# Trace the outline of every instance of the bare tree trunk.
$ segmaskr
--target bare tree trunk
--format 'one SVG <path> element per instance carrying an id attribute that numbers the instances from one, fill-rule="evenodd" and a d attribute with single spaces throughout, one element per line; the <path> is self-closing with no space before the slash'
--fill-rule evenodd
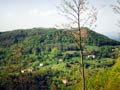
<path id="1" fill-rule="evenodd" d="M 80 53 L 80 63 L 81 69 L 80 67 L 81 71 L 82 83 L 82 90 L 83 90 L 87 89 L 84 87 L 86 87 L 85 83 L 85 79 L 84 66 L 83 57 L 83 53 L 82 40 L 81 33 L 80 20 L 80 13 L 79 13 L 78 14 L 78 26 L 79 36 L 80 40 L 79 38 L 80 45 L 79 43 Z M 78 6 L 78 13 L 80 8 Z"/>
<path id="2" fill-rule="evenodd" d="M 86 85 L 85 84 L 85 76 L 84 69 L 83 56 L 83 52 L 84 51 L 80 50 L 80 55 L 81 59 L 80 57 L 81 61 L 81 69 L 82 81 L 82 90 L 85 90 Z"/>

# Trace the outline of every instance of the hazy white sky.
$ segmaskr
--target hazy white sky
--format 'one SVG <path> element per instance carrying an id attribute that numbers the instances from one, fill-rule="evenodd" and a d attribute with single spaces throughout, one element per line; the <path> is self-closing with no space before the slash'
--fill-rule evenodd
<path id="1" fill-rule="evenodd" d="M 0 31 L 7 31 L 17 29 L 25 28 L 42 27 L 53 27 L 56 25 L 54 24 L 64 23 L 64 18 L 58 14 L 57 10 L 55 5 L 59 5 L 59 2 L 62 0 L 0 0 Z M 117 23 L 117 19 L 120 18 L 120 17 L 114 14 L 112 9 L 111 9 L 110 5 L 114 4 L 116 0 L 90 0 L 90 3 L 95 6 L 99 8 L 98 11 L 99 11 L 98 15 L 97 26 L 96 31 L 102 33 L 109 35 L 113 35 L 113 32 L 118 32 L 119 29 L 118 29 L 116 25 Z"/>

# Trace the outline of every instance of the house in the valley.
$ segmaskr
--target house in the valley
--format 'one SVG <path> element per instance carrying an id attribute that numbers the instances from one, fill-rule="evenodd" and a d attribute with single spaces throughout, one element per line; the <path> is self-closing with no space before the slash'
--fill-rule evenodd
<path id="1" fill-rule="evenodd" d="M 65 61 L 61 58 L 57 61 L 61 62 Z"/>
<path id="2" fill-rule="evenodd" d="M 90 59 L 95 59 L 97 57 L 93 54 L 86 56 Z"/>
<path id="3" fill-rule="evenodd" d="M 39 66 L 42 67 L 43 65 L 43 63 L 40 63 Z"/>
<path id="4" fill-rule="evenodd" d="M 25 69 L 23 69 L 22 68 L 21 73 L 33 72 L 33 68 L 29 68 Z"/>
<path id="5" fill-rule="evenodd" d="M 68 82 L 68 80 L 66 79 L 62 79 L 62 83 L 65 84 L 69 83 Z"/>

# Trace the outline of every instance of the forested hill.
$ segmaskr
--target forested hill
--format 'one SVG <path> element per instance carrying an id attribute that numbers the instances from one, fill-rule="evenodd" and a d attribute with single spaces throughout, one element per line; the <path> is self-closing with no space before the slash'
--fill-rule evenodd
<path id="1" fill-rule="evenodd" d="M 72 35 L 69 35 L 72 33 L 69 33 L 70 31 L 57 29 L 53 28 L 34 28 L 32 29 L 27 29 L 25 30 L 21 29 L 12 31 L 4 32 L 0 32 L 0 47 L 9 47 L 13 46 L 17 44 L 19 44 L 23 45 L 27 47 L 36 46 L 40 47 L 41 46 L 46 46 L 48 47 L 51 46 L 49 47 L 64 45 L 65 48 L 69 48 L 67 46 L 71 47 L 72 44 L 73 49 L 75 45 L 74 44 L 75 40 L 73 39 Z M 120 42 L 113 40 L 101 34 L 95 32 L 86 28 L 83 31 L 82 29 L 83 40 L 86 44 L 91 45 L 95 45 L 99 46 L 106 45 L 116 45 L 120 44 Z"/>
<path id="2" fill-rule="evenodd" d="M 81 75 L 79 62 L 80 58 L 79 49 L 76 44 L 76 39 L 75 41 L 72 34 L 71 36 L 71 31 L 52 28 L 32 28 L 34 29 L 18 30 L 11 31 L 5 32 L 1 32 L 0 35 L 0 90 L 69 90 L 73 90 L 73 89 L 77 90 L 81 90 Z M 105 36 L 95 32 L 86 28 L 85 28 L 81 30 L 82 36 L 83 44 L 85 45 L 84 50 L 84 59 L 86 70 L 85 74 L 88 81 L 86 82 L 88 86 L 86 87 L 94 88 L 99 87 L 95 90 L 98 90 L 100 85 L 102 84 L 100 83 L 104 81 L 109 83 L 111 83 L 111 77 L 116 76 L 115 73 L 110 74 L 103 70 L 110 70 L 106 68 L 108 68 L 114 65 L 115 64 L 115 60 L 118 56 L 118 54 L 120 50 L 119 46 L 114 46 L 112 45 L 116 45 L 120 44 L 120 43 Z M 116 84 L 112 82 L 110 86 L 114 85 L 116 88 Z M 105 83 L 103 83 L 101 87 L 105 87 Z M 77 31 L 73 30 L 72 32 L 78 33 Z M 118 78 L 114 79 L 120 81 Z M 119 86 L 119 82 L 115 82 L 118 84 Z M 100 73 L 97 71 L 101 70 Z M 63 82 L 65 79 L 66 83 Z M 111 75 L 109 78 L 107 76 Z M 89 57 L 87 56 L 92 56 L 93 57 Z M 96 81 L 100 81 L 101 82 L 96 82 Z M 93 90 L 95 89 L 90 89 Z"/>

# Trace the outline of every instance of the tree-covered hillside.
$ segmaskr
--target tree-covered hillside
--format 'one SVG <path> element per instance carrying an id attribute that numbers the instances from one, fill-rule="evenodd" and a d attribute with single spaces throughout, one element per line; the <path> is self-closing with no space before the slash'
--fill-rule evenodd
<path id="1" fill-rule="evenodd" d="M 72 31 L 63 30 L 52 28 L 35 28 L 31 29 L 21 30 L 17 30 L 6 32 L 1 32 L 0 35 L 0 57 L 1 65 L 4 62 L 9 61 L 7 60 L 16 56 L 19 52 L 21 56 L 18 56 L 24 59 L 29 57 L 36 56 L 37 59 L 42 59 L 42 54 L 45 53 L 52 51 L 52 49 L 56 47 L 58 50 L 63 51 L 75 51 L 79 50 L 79 49 L 76 44 L 75 40 L 72 36 L 71 33 Z M 83 36 L 82 35 L 83 42 L 84 42 L 86 46 L 101 46 L 101 47 L 105 45 L 107 46 L 114 45 L 119 45 L 120 43 L 105 36 L 97 33 L 93 31 L 88 29 L 89 28 L 84 28 L 84 30 L 82 30 Z M 85 49 L 85 52 L 90 50 Z M 101 50 L 98 50 L 96 54 Z M 104 56 L 103 53 L 102 55 Z M 111 48 L 112 50 L 112 47 Z"/>
<path id="2" fill-rule="evenodd" d="M 0 35 L 0 46 L 3 47 L 9 47 L 15 44 L 23 43 L 24 42 L 29 41 L 30 38 L 32 41 L 39 42 L 36 44 L 47 44 L 45 45 L 50 44 L 54 44 L 52 43 L 57 44 L 62 43 L 64 44 L 69 43 L 73 43 L 75 42 L 73 38 L 69 32 L 73 32 L 72 31 L 60 30 L 61 29 L 49 28 L 32 28 L 34 29 L 30 29 L 22 30 L 22 29 L 11 31 L 5 32 L 1 32 Z M 88 29 L 89 28 L 84 28 L 83 33 L 84 34 L 85 34 L 84 31 L 87 31 L 88 36 L 87 38 L 83 36 L 86 40 L 85 40 L 88 45 L 98 45 L 96 46 L 101 45 L 99 46 L 104 45 L 119 45 L 120 43 L 105 36 L 101 34 L 100 34 Z M 33 44 L 35 44 L 34 42 Z"/>
<path id="3" fill-rule="evenodd" d="M 0 90 L 54 90 L 81 90 L 81 79 L 80 72 L 79 57 L 80 59 L 79 49 L 77 46 L 76 42 L 72 35 L 72 31 L 65 30 L 52 28 L 35 28 L 31 29 L 21 30 L 17 30 L 6 32 L 1 32 L 0 35 Z M 82 40 L 84 43 L 84 60 L 86 71 L 85 69 L 85 74 L 88 81 L 85 83 L 87 83 L 87 87 L 89 87 L 93 90 L 98 90 L 98 87 L 94 86 L 93 84 L 97 82 L 97 81 L 92 83 L 90 87 L 90 83 L 94 80 L 94 81 L 97 79 L 93 77 L 97 77 L 97 75 L 100 77 L 97 73 L 98 71 L 102 72 L 102 70 L 106 70 L 110 68 L 114 65 L 116 61 L 115 61 L 118 56 L 120 49 L 119 45 L 120 43 L 105 36 L 88 29 L 89 28 L 84 28 L 82 31 Z M 101 81 L 96 84 L 97 85 L 103 87 L 104 82 Z M 102 81 L 105 79 L 101 77 Z"/>

